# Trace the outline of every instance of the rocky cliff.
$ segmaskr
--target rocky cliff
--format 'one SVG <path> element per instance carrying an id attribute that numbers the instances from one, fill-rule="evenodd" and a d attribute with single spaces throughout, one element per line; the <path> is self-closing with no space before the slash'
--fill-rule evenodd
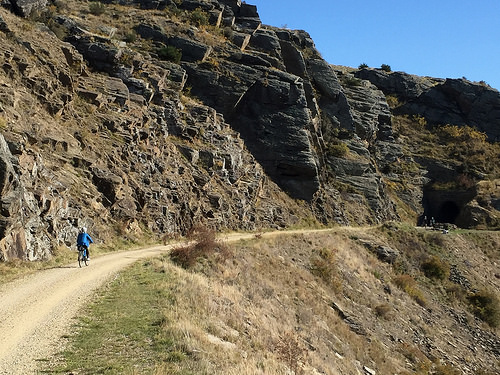
<path id="1" fill-rule="evenodd" d="M 486 85 L 462 80 L 435 79 L 373 69 L 353 69 L 333 66 L 322 59 L 308 33 L 262 25 L 256 6 L 233 0 L 131 0 L 91 2 L 81 1 L 3 0 L 0 10 L 0 192 L 0 258 L 44 259 L 58 246 L 72 246 L 78 227 L 85 224 L 100 241 L 117 236 L 175 236 L 200 221 L 217 228 L 246 229 L 288 226 L 313 219 L 326 224 L 362 224 L 404 219 L 414 222 L 425 215 L 465 226 L 499 227 L 499 171 L 476 158 L 454 159 L 445 153 L 430 157 L 422 146 L 439 142 L 434 131 L 446 124 L 460 128 L 474 127 L 488 136 L 482 155 L 498 155 L 500 93 Z M 404 131 L 423 122 L 425 126 L 411 138 Z M 423 143 L 421 134 L 430 135 Z M 468 184 L 455 184 L 460 178 Z"/>

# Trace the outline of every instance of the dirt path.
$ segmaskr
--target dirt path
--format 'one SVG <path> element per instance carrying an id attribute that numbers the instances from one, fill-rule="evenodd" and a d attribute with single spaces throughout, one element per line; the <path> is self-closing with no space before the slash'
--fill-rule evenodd
<path id="1" fill-rule="evenodd" d="M 79 311 L 91 298 L 95 291 L 125 267 L 138 260 L 158 255 L 168 251 L 175 245 L 150 247 L 143 249 L 110 254 L 93 259 L 88 267 L 79 268 L 76 262 L 66 266 L 45 270 L 7 284 L 0 286 L 0 374 L 34 374 L 37 370 L 37 362 L 49 358 L 59 350 L 60 338 L 71 331 L 72 321 Z M 223 240 L 230 242 L 256 237 L 255 234 L 236 234 L 222 235 Z M 295 234 L 317 232 L 300 230 L 283 232 L 268 232 L 257 235 L 257 237 L 268 237 L 280 234 Z"/>

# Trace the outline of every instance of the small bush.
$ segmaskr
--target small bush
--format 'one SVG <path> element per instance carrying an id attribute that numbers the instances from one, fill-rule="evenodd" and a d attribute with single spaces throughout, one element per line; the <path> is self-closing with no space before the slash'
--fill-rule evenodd
<path id="1" fill-rule="evenodd" d="M 301 368 L 300 364 L 305 358 L 307 352 L 301 345 L 298 339 L 293 333 L 288 332 L 284 334 L 284 335 L 276 345 L 275 352 L 280 360 L 284 362 L 291 371 L 292 373 L 297 375 L 303 373 L 303 369 Z"/>
<path id="2" fill-rule="evenodd" d="M 201 225 L 193 226 L 186 238 L 192 243 L 172 250 L 170 257 L 174 263 L 175 263 L 186 269 L 193 267 L 199 260 L 203 258 L 207 259 L 212 256 L 218 256 L 220 261 L 228 258 L 230 254 L 229 250 L 226 245 L 217 240 L 215 231 Z"/>
<path id="3" fill-rule="evenodd" d="M 379 317 L 386 319 L 390 319 L 390 315 L 391 307 L 386 303 L 383 304 L 377 305 L 374 310 L 376 315 Z"/>
<path id="4" fill-rule="evenodd" d="M 205 26 L 209 24 L 209 19 L 207 13 L 200 8 L 196 8 L 195 10 L 191 12 L 190 19 L 193 24 L 199 27 L 200 26 Z"/>
<path id="5" fill-rule="evenodd" d="M 482 290 L 467 297 L 469 303 L 472 311 L 476 316 L 485 322 L 492 327 L 498 327 L 500 324 L 500 302 L 498 298 L 493 291 Z"/>
<path id="6" fill-rule="evenodd" d="M 386 72 L 391 72 L 391 66 L 387 64 L 382 64 L 381 67 L 382 70 Z"/>
<path id="7" fill-rule="evenodd" d="M 99 16 L 97 15 L 102 15 L 105 11 L 105 5 L 100 2 L 96 1 L 95 2 L 91 2 L 89 5 L 89 12 L 94 15 Z"/>
<path id="8" fill-rule="evenodd" d="M 424 307 L 428 304 L 421 290 L 419 289 L 415 280 L 412 276 L 405 274 L 399 275 L 394 278 L 393 281 L 399 288 L 403 290 L 411 297 L 420 305 Z"/>
<path id="9" fill-rule="evenodd" d="M 180 61 L 182 56 L 182 51 L 172 46 L 165 46 L 158 48 L 156 52 L 157 52 L 158 56 L 161 60 L 170 61 L 179 64 Z"/>
<path id="10" fill-rule="evenodd" d="M 487 139 L 487 135 L 483 132 L 469 126 L 461 126 L 451 125 L 447 125 L 439 126 L 436 131 L 440 138 L 447 142 L 456 142 L 454 143 L 477 141 L 483 144 Z"/>
<path id="11" fill-rule="evenodd" d="M 337 250 L 332 250 L 324 248 L 317 250 L 315 250 L 310 260 L 310 265 L 311 273 L 316 276 L 322 279 L 326 283 L 334 288 L 334 290 L 339 291 L 341 288 L 341 281 L 338 276 L 337 263 L 336 256 Z"/>
<path id="12" fill-rule="evenodd" d="M 439 258 L 434 256 L 424 262 L 421 266 L 422 271 L 424 272 L 425 276 L 432 279 L 443 280 L 447 279 L 450 274 L 450 265 Z"/>
<path id="13" fill-rule="evenodd" d="M 397 96 L 393 95 L 387 95 L 386 98 L 387 103 L 391 109 L 394 109 L 401 106 L 402 104 Z"/>
<path id="14" fill-rule="evenodd" d="M 369 67 L 366 63 L 361 63 L 358 67 L 358 69 L 365 69 Z"/>
<path id="15" fill-rule="evenodd" d="M 343 79 L 343 83 L 348 87 L 354 87 L 361 86 L 362 84 L 362 80 L 358 78 L 350 76 L 348 76 Z"/>
<path id="16" fill-rule="evenodd" d="M 132 32 L 128 32 L 124 37 L 124 41 L 128 43 L 132 43 L 136 41 L 137 37 L 137 34 L 135 32 L 131 31 Z"/>
<path id="17" fill-rule="evenodd" d="M 336 143 L 329 143 L 327 146 L 327 151 L 326 149 L 327 156 L 337 157 L 340 158 L 345 156 L 348 154 L 349 150 L 348 146 L 344 143 L 340 142 Z"/>
<path id="18" fill-rule="evenodd" d="M 6 120 L 2 117 L 0 117 L 0 130 L 2 130 L 2 131 L 7 129 L 7 124 Z"/>

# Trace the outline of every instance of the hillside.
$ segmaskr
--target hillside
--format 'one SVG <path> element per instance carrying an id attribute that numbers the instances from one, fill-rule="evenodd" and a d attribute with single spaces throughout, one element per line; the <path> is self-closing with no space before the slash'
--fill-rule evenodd
<path id="1" fill-rule="evenodd" d="M 414 76 L 370 68 L 355 69 L 331 65 L 322 59 L 307 32 L 262 25 L 256 7 L 236 0 L 88 1 L 7 0 L 0 9 L 0 59 L 0 162 L 1 168 L 0 259 L 48 259 L 60 247 L 72 247 L 79 226 L 85 225 L 100 242 L 118 237 L 128 239 L 173 237 L 185 233 L 198 221 L 218 229 L 255 229 L 324 224 L 361 225 L 397 220 L 419 223 L 426 217 L 468 228 L 490 229 L 499 228 L 499 163 L 499 133 L 500 93 L 482 83 Z"/>
<path id="2" fill-rule="evenodd" d="M 76 320 L 59 355 L 39 361 L 39 368 L 48 373 L 109 374 L 317 374 L 371 375 L 376 374 L 497 375 L 500 362 L 500 299 L 487 299 L 500 289 L 499 260 L 500 237 L 498 232 L 459 231 L 446 234 L 428 229 L 390 224 L 371 228 L 337 228 L 332 230 L 289 233 L 268 232 L 229 246 L 214 242 L 209 232 L 203 231 L 197 237 L 205 256 L 185 268 L 179 266 L 179 248 L 169 255 L 140 262 L 119 275 L 100 291 L 97 300 L 85 308 L 81 319 Z"/>

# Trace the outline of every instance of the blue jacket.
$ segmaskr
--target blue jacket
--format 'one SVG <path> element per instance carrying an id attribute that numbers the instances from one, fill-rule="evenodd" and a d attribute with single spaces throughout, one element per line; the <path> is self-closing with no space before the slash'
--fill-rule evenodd
<path id="1" fill-rule="evenodd" d="M 77 246 L 81 246 L 82 245 L 86 247 L 88 247 L 90 243 L 93 243 L 93 241 L 91 237 L 86 233 L 79 233 L 77 239 Z"/>

